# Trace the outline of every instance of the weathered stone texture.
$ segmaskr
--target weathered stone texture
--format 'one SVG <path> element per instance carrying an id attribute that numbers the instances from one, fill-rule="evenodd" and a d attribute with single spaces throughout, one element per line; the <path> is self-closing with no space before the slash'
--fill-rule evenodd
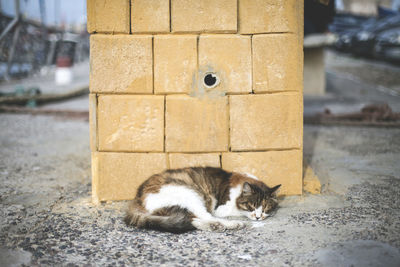
<path id="1" fill-rule="evenodd" d="M 211 0 L 171 0 L 171 27 L 173 32 L 237 32 L 237 0 L 217 0 L 219 1 Z"/>
<path id="2" fill-rule="evenodd" d="M 110 95 L 100 95 L 98 98 L 98 127 L 99 151 L 122 151 L 145 152 L 154 152 L 163 151 L 164 147 L 164 96 Z"/>
<path id="3" fill-rule="evenodd" d="M 90 62 L 90 91 L 100 93 L 104 92 L 117 93 L 152 93 L 153 89 L 152 58 L 152 36 L 112 35 L 92 35 L 90 41 L 90 49 L 91 53 Z"/>
<path id="4" fill-rule="evenodd" d="M 197 36 L 191 35 L 159 35 L 154 37 L 154 91 L 156 94 L 167 93 L 188 93 L 193 83 L 193 77 L 196 73 L 197 69 Z"/>
<path id="5" fill-rule="evenodd" d="M 251 40 L 249 36 L 214 34 L 216 35 L 202 35 L 199 39 L 199 66 L 203 73 L 211 72 L 216 74 L 220 79 L 220 84 L 212 90 L 219 90 L 223 92 L 236 93 L 242 93 L 251 92 L 252 88 L 252 74 L 251 51 Z M 204 77 L 198 77 L 201 79 Z"/>
<path id="6" fill-rule="evenodd" d="M 196 154 L 188 154 L 174 153 L 170 153 L 169 156 L 169 166 L 171 169 L 189 167 L 196 167 L 200 166 L 204 167 L 208 166 L 213 167 L 220 167 L 220 154 L 216 153 Z"/>
<path id="7" fill-rule="evenodd" d="M 97 32 L 102 33 L 129 33 L 130 29 L 129 7 L 130 5 L 129 0 L 87 0 L 87 29 L 89 33 Z"/>
<path id="8" fill-rule="evenodd" d="M 239 0 L 239 30 L 241 34 L 263 33 L 280 32 L 278 33 L 289 32 L 297 32 L 297 5 L 298 0 Z"/>
<path id="9" fill-rule="evenodd" d="M 232 151 L 244 151 L 274 149 L 302 148 L 302 99 L 299 93 L 281 93 L 279 94 L 253 95 L 246 95 L 230 96 L 230 121 L 231 147 Z"/>
<path id="10" fill-rule="evenodd" d="M 301 91 L 302 87 L 302 71 L 303 63 L 299 53 L 298 41 L 296 35 L 292 34 L 268 34 L 266 35 L 256 35 L 252 37 L 253 57 L 253 89 L 255 93 L 283 91 Z"/>
<path id="11" fill-rule="evenodd" d="M 222 167 L 227 170 L 253 174 L 254 175 L 271 187 L 282 183 L 279 193 L 281 195 L 285 195 L 302 194 L 302 150 L 288 150 L 286 151 L 251 152 L 233 153 L 222 153 Z"/>
<path id="12" fill-rule="evenodd" d="M 228 101 L 227 97 L 209 98 L 204 98 L 200 99 L 187 96 L 175 95 L 166 96 L 166 127 L 165 131 L 166 137 L 166 151 L 171 152 L 209 152 L 226 151 L 228 148 Z"/>
<path id="13" fill-rule="evenodd" d="M 98 150 L 97 145 L 97 96 L 94 94 L 89 94 L 89 117 L 90 137 L 90 145 L 91 151 L 96 151 Z"/>
<path id="14" fill-rule="evenodd" d="M 131 30 L 133 33 L 154 32 L 154 33 L 161 32 L 170 32 L 170 19 L 169 0 L 131 0 Z"/>
<path id="15" fill-rule="evenodd" d="M 101 152 L 94 152 L 92 155 L 92 171 L 93 175 L 92 179 L 92 188 L 93 192 L 92 197 L 94 202 L 97 202 L 105 200 L 120 200 L 133 199 L 140 184 L 153 174 L 161 172 L 167 168 L 167 156 L 163 153 L 123 153 Z"/>

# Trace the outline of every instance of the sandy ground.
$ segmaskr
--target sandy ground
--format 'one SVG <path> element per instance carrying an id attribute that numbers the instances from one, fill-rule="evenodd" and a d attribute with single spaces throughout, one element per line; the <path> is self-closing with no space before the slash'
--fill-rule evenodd
<path id="1" fill-rule="evenodd" d="M 261 223 L 248 225 L 246 229 L 219 233 L 197 231 L 180 235 L 139 230 L 127 227 L 122 223 L 126 202 L 102 203 L 98 207 L 90 203 L 90 161 L 88 124 L 87 120 L 62 117 L 0 114 L 0 257 L 0 267 L 16 264 L 54 266 L 59 265 L 79 266 L 88 265 L 212 266 L 267 266 L 400 266 L 400 163 L 400 129 L 388 128 L 304 126 L 304 157 L 313 168 L 323 183 L 323 193 L 319 195 L 306 195 L 286 198 L 282 200 L 276 215 Z M 64 108 L 77 109 L 88 98 L 84 97 L 61 104 Z M 316 107 L 318 103 L 320 108 L 327 104 L 326 99 L 310 101 Z M 377 96 L 385 97 L 385 93 L 379 91 Z M 349 96 L 348 101 L 360 102 Z M 342 83 L 347 81 L 335 79 Z"/>

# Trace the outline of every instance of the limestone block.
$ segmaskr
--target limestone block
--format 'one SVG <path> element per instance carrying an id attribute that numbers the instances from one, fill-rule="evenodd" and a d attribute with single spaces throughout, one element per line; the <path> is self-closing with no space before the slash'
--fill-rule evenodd
<path id="1" fill-rule="evenodd" d="M 193 154 L 192 154 L 171 153 L 170 155 L 169 153 L 169 166 L 171 169 L 189 167 L 196 167 L 200 166 L 205 167 L 209 166 L 212 167 L 220 167 L 220 154 L 218 153 Z"/>
<path id="2" fill-rule="evenodd" d="M 165 130 L 166 136 L 166 151 L 171 152 L 211 152 L 226 151 L 228 148 L 228 136 L 229 132 L 228 117 L 228 101 L 227 97 L 209 98 L 197 98 L 179 95 L 170 95 L 166 97 L 166 126 Z"/>
<path id="3" fill-rule="evenodd" d="M 237 32 L 237 0 L 217 0 L 219 1 L 211 0 L 171 0 L 171 27 L 173 32 Z"/>
<path id="4" fill-rule="evenodd" d="M 90 62 L 90 88 L 91 92 L 104 93 L 102 92 L 115 93 L 152 93 L 153 89 L 152 56 L 152 36 L 112 35 L 91 35 L 90 42 L 90 49 L 91 53 Z"/>
<path id="5" fill-rule="evenodd" d="M 98 150 L 97 145 L 97 96 L 94 94 L 89 94 L 89 119 L 90 139 L 90 145 L 91 151 L 96 151 Z"/>
<path id="6" fill-rule="evenodd" d="M 273 149 L 302 148 L 302 99 L 300 93 L 280 93 L 278 94 L 250 95 L 240 95 L 230 96 L 230 121 L 231 147 L 232 151 L 243 151 Z"/>
<path id="7" fill-rule="evenodd" d="M 255 93 L 285 91 L 302 91 L 302 59 L 299 53 L 299 43 L 295 34 L 268 34 L 266 35 L 254 35 L 252 40 L 253 54 L 253 89 Z"/>
<path id="8" fill-rule="evenodd" d="M 167 168 L 167 158 L 165 153 L 123 153 L 101 152 L 94 152 L 92 155 L 92 196 L 93 202 L 98 203 L 99 201 L 110 200 L 122 200 L 133 199 L 140 184 L 152 175 L 161 172 Z"/>
<path id="9" fill-rule="evenodd" d="M 302 1 L 296 1 L 297 5 L 296 10 L 297 8 L 297 30 L 295 33 L 295 34 L 297 33 L 299 44 L 299 48 L 302 52 L 303 46 L 304 38 L 304 0 L 300 0 Z M 302 53 L 301 52 L 301 57 L 302 55 Z"/>
<path id="10" fill-rule="evenodd" d="M 130 29 L 130 20 L 129 16 L 130 12 L 129 8 L 130 5 L 129 0 L 87 0 L 87 29 L 89 33 L 95 32 L 104 33 L 129 33 Z"/>
<path id="11" fill-rule="evenodd" d="M 192 85 L 193 75 L 195 75 L 197 68 L 197 36 L 191 35 L 158 35 L 154 37 L 154 91 L 156 94 L 163 93 L 188 93 Z"/>
<path id="12" fill-rule="evenodd" d="M 164 96 L 148 96 L 142 95 L 138 96 L 132 95 L 100 95 L 98 98 L 98 129 L 99 151 L 122 151 L 145 152 L 156 152 L 163 151 L 164 147 Z"/>
<path id="13" fill-rule="evenodd" d="M 170 19 L 169 0 L 131 0 L 131 30 L 133 33 L 154 32 L 170 32 Z"/>
<path id="14" fill-rule="evenodd" d="M 201 70 L 205 73 L 209 72 L 214 73 L 219 77 L 220 82 L 214 90 L 218 90 L 231 93 L 242 93 L 251 92 L 252 88 L 252 73 L 251 50 L 251 41 L 250 36 L 230 35 L 202 35 L 199 39 L 199 65 Z M 205 78 L 199 77 L 200 79 Z"/>
<path id="15" fill-rule="evenodd" d="M 296 25 L 298 13 L 297 12 L 297 5 L 298 0 L 239 0 L 239 30 L 241 34 L 265 33 L 276 32 L 282 33 L 285 32 L 297 32 L 297 25 Z"/>
<path id="16" fill-rule="evenodd" d="M 222 168 L 227 170 L 253 174 L 269 186 L 271 187 L 282 183 L 279 193 L 281 195 L 291 195 L 302 194 L 302 150 L 288 150 L 286 151 L 249 152 L 235 153 L 222 153 Z"/>
<path id="17" fill-rule="evenodd" d="M 88 33 L 90 33 L 95 32 L 96 28 L 96 23 L 95 18 L 96 20 L 95 0 L 88 0 L 86 1 L 87 15 L 87 29 Z"/>

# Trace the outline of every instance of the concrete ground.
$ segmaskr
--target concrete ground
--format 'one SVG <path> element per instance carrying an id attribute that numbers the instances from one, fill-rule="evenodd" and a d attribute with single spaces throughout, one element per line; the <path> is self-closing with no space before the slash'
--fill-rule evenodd
<path id="1" fill-rule="evenodd" d="M 323 194 L 288 197 L 282 200 L 276 215 L 261 223 L 249 224 L 246 229 L 219 233 L 198 231 L 180 235 L 139 230 L 127 227 L 122 223 L 126 202 L 105 203 L 95 206 L 90 202 L 90 161 L 88 123 L 85 119 L 62 117 L 0 114 L 0 248 L 0 266 L 31 265 L 53 266 L 58 265 L 92 265 L 211 266 L 321 266 L 400 266 L 400 152 L 400 128 L 317 126 L 304 125 L 304 158 L 312 167 L 323 183 Z M 341 106 L 338 110 L 345 111 L 368 99 L 353 92 L 362 88 L 376 100 L 387 100 L 387 92 L 379 91 L 376 84 L 343 78 L 338 71 L 328 80 L 329 98 L 306 98 L 306 112 L 317 111 L 327 106 Z M 64 109 L 76 109 L 86 101 L 86 97 L 62 103 Z M 360 62 L 379 68 L 379 64 Z M 399 97 L 391 96 L 395 101 L 400 102 Z M 338 55 L 345 60 L 346 56 Z"/>

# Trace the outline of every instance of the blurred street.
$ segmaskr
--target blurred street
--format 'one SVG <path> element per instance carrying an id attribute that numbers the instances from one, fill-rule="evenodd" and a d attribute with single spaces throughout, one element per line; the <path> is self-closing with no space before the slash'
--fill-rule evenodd
<path id="1" fill-rule="evenodd" d="M 304 130 L 304 158 L 322 182 L 322 194 L 284 198 L 276 215 L 261 223 L 251 225 L 240 231 L 216 233 L 198 231 L 183 235 L 177 235 L 127 228 L 122 221 L 127 202 L 102 203 L 98 206 L 91 205 L 89 130 L 87 117 L 75 117 L 64 114 L 31 115 L 27 110 L 17 113 L 0 113 L 0 200 L 0 257 L 4 266 L 14 264 L 37 265 L 102 265 L 199 266 L 203 265 L 260 266 L 270 265 L 277 266 L 339 266 L 368 266 L 400 266 L 400 198 L 400 164 L 400 127 L 374 127 L 313 124 L 306 124 Z M 375 103 L 388 103 L 394 112 L 400 112 L 400 67 L 379 61 L 360 59 L 344 54 L 327 51 L 327 93 L 320 97 L 305 97 L 305 116 L 312 116 L 327 109 L 333 114 L 359 112 L 364 105 Z M 39 109 L 71 111 L 88 111 L 88 99 L 87 95 L 64 101 L 42 105 Z"/>
<path id="2" fill-rule="evenodd" d="M 400 67 L 389 63 L 370 59 L 356 58 L 348 54 L 327 50 L 325 55 L 326 65 L 327 93 L 323 96 L 305 96 L 305 104 L 304 115 L 311 115 L 319 112 L 322 113 L 325 109 L 329 109 L 332 113 L 339 114 L 360 111 L 362 107 L 368 104 L 381 104 L 386 103 L 396 112 L 400 112 Z"/>

